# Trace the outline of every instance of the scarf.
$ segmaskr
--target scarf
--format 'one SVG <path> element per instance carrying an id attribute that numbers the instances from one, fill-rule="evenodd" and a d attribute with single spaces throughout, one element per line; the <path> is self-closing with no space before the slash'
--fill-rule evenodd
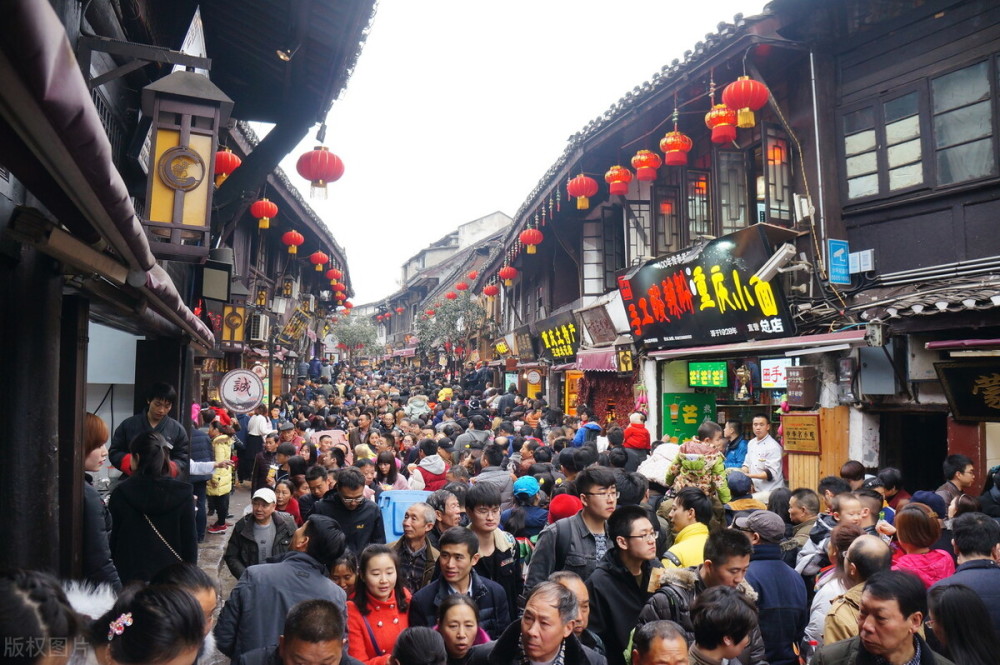
<path id="1" fill-rule="evenodd" d="M 521 665 L 530 665 L 529 659 L 524 652 L 522 644 L 523 636 L 519 636 L 517 646 L 517 662 Z M 554 660 L 552 661 L 551 665 L 564 665 L 565 655 L 565 640 L 563 640 Z"/>

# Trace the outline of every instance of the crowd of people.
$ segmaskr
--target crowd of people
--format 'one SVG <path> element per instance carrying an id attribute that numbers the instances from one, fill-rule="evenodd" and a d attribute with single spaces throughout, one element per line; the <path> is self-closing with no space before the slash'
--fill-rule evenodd
<path id="1" fill-rule="evenodd" d="M 63 588 L 46 574 L 21 570 L 0 573 L 0 623 L 7 641 L 4 662 L 190 665 L 219 653 L 244 665 L 558 665 L 797 664 L 986 665 L 1000 654 L 1000 468 L 991 469 L 980 493 L 971 459 L 953 454 L 943 461 L 943 485 L 910 493 L 898 468 L 866 469 L 859 461 L 845 461 L 839 475 L 822 478 L 816 488 L 787 488 L 780 443 L 771 436 L 769 418 L 701 424 L 695 437 L 681 444 L 653 441 L 640 413 L 630 413 L 626 427 L 597 422 L 585 404 L 571 417 L 540 399 L 493 387 L 485 368 L 471 366 L 452 382 L 444 374 L 396 366 L 374 369 L 317 361 L 304 364 L 295 391 L 248 414 L 230 414 L 216 402 L 191 406 L 192 432 L 168 415 L 178 396 L 168 384 L 152 386 L 145 411 L 119 424 L 110 439 L 102 419 L 87 414 L 85 469 L 95 473 L 107 457 L 123 475 L 106 502 L 88 482 L 85 497 L 84 578 L 96 587 Z M 223 563 L 237 581 L 227 599 L 219 598 L 219 583 L 196 566 L 199 541 L 225 537 Z M 423 490 L 422 501 L 408 503 L 400 525 L 385 525 L 377 500 L 399 490 Z M 251 494 L 249 513 L 230 515 L 230 496 L 243 488 Z"/>

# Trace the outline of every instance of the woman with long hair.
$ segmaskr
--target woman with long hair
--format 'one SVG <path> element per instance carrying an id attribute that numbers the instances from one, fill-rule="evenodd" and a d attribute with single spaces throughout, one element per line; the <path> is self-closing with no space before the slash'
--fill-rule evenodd
<path id="1" fill-rule="evenodd" d="M 849 524 L 840 524 L 831 531 L 827 552 L 831 565 L 820 571 L 816 578 L 816 591 L 810 608 L 809 621 L 805 630 L 804 641 L 816 640 L 819 646 L 823 644 L 824 621 L 834 599 L 847 592 L 848 584 L 846 577 L 846 555 L 851 544 L 864 533 L 860 527 Z"/>
<path id="2" fill-rule="evenodd" d="M 193 490 L 190 484 L 170 478 L 170 443 L 161 435 L 151 431 L 137 435 L 129 444 L 133 473 L 112 492 L 108 505 L 113 522 L 110 545 L 113 559 L 123 585 L 136 579 L 146 581 L 162 568 L 178 561 L 197 562 L 197 537 L 195 525 Z"/>
<path id="3" fill-rule="evenodd" d="M 500 528 L 517 538 L 534 538 L 548 523 L 548 510 L 540 505 L 541 494 L 539 481 L 534 476 L 526 475 L 518 479 L 513 485 L 513 493 L 514 503 L 513 507 L 503 511 L 500 517 Z"/>
<path id="4" fill-rule="evenodd" d="M 1000 638 L 993 627 L 988 609 L 979 595 L 967 586 L 956 584 L 937 585 L 929 591 L 928 598 L 929 616 L 925 623 L 934 633 L 944 650 L 942 654 L 955 663 L 963 665 L 994 665 L 1000 655 Z"/>
<path id="5" fill-rule="evenodd" d="M 469 660 L 469 652 L 472 646 L 488 643 L 491 637 L 479 626 L 478 606 L 470 596 L 458 593 L 447 595 L 438 608 L 436 630 L 441 634 L 447 654 L 447 665 L 466 665 Z"/>
<path id="6" fill-rule="evenodd" d="M 29 570 L 6 569 L 0 571 L 0 633 L 7 642 L 3 662 L 7 665 L 61 665 L 67 661 L 78 632 L 80 618 L 71 606 L 57 579 L 47 573 Z M 59 643 L 71 647 L 58 650 Z M 15 639 L 19 640 L 21 648 L 15 648 Z"/>
<path id="7" fill-rule="evenodd" d="M 365 548 L 361 555 L 359 563 L 360 580 L 356 587 L 354 598 L 348 602 L 349 655 L 369 665 L 387 665 L 393 646 L 402 631 L 408 627 L 408 610 L 411 594 L 405 587 L 403 576 L 398 574 L 399 567 L 397 555 L 388 545 L 374 544 Z"/>
<path id="8" fill-rule="evenodd" d="M 108 427 L 101 418 L 92 413 L 86 413 L 84 424 L 84 463 L 85 479 L 84 490 L 82 571 L 84 579 L 95 584 L 110 584 L 117 593 L 122 586 L 118 573 L 112 560 L 109 542 L 112 529 L 112 522 L 110 514 L 102 498 L 93 485 L 93 474 L 98 473 L 104 465 L 108 455 L 106 444 L 108 437 Z"/>
<path id="9" fill-rule="evenodd" d="M 941 533 L 939 518 L 926 504 L 911 502 L 898 512 L 895 519 L 896 536 L 898 548 L 894 554 L 892 569 L 908 571 L 918 576 L 927 588 L 936 582 L 955 573 L 955 565 L 952 556 L 946 551 L 932 548 L 939 538 Z"/>
<path id="10" fill-rule="evenodd" d="M 378 454 L 376 462 L 376 471 L 375 482 L 380 486 L 383 491 L 390 490 L 404 490 L 409 488 L 408 482 L 399 472 L 397 464 L 397 459 L 393 452 L 388 450 L 384 450 Z"/>
<path id="11" fill-rule="evenodd" d="M 303 522 L 293 482 L 289 479 L 283 479 L 275 484 L 274 490 L 276 499 L 276 510 L 287 513 L 295 520 L 296 526 L 302 526 Z"/>

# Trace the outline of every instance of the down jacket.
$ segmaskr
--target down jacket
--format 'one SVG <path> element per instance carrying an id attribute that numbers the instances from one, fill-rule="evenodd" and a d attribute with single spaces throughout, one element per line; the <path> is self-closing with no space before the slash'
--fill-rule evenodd
<path id="1" fill-rule="evenodd" d="M 689 643 L 694 643 L 693 624 L 690 613 L 690 608 L 697 596 L 707 588 L 700 575 L 700 566 L 690 568 L 664 569 L 661 574 L 660 587 L 650 598 L 639 614 L 637 627 L 656 620 L 672 620 L 681 626 Z M 749 645 L 740 656 L 729 662 L 743 665 L 766 665 L 765 649 L 759 626 L 751 632 Z M 745 579 L 737 588 L 756 603 L 758 595 Z"/>
<path id="2" fill-rule="evenodd" d="M 248 567 L 262 563 L 259 559 L 259 549 L 254 537 L 254 517 L 252 512 L 238 520 L 234 525 L 223 558 L 225 563 L 234 577 L 238 580 Z M 293 535 L 296 529 L 295 523 L 292 517 L 285 513 L 275 511 L 271 516 L 276 529 L 270 556 L 277 556 L 287 552 Z"/>
<path id="3" fill-rule="evenodd" d="M 479 625 L 494 639 L 498 639 L 510 622 L 510 611 L 506 594 L 500 585 L 479 575 L 476 571 L 471 570 L 471 596 L 479 608 Z M 436 623 L 437 612 L 440 605 L 447 596 L 454 592 L 443 576 L 415 593 L 411 599 L 409 611 L 409 626 L 422 626 L 433 627 Z"/>

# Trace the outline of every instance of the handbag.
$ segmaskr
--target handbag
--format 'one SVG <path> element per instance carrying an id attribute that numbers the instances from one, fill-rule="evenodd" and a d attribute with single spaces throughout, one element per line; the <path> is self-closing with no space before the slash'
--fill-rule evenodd
<path id="1" fill-rule="evenodd" d="M 144 518 L 158 538 L 177 559 L 179 562 L 183 562 L 182 558 L 174 549 L 162 535 L 155 526 L 150 518 L 145 514 L 143 514 Z"/>

